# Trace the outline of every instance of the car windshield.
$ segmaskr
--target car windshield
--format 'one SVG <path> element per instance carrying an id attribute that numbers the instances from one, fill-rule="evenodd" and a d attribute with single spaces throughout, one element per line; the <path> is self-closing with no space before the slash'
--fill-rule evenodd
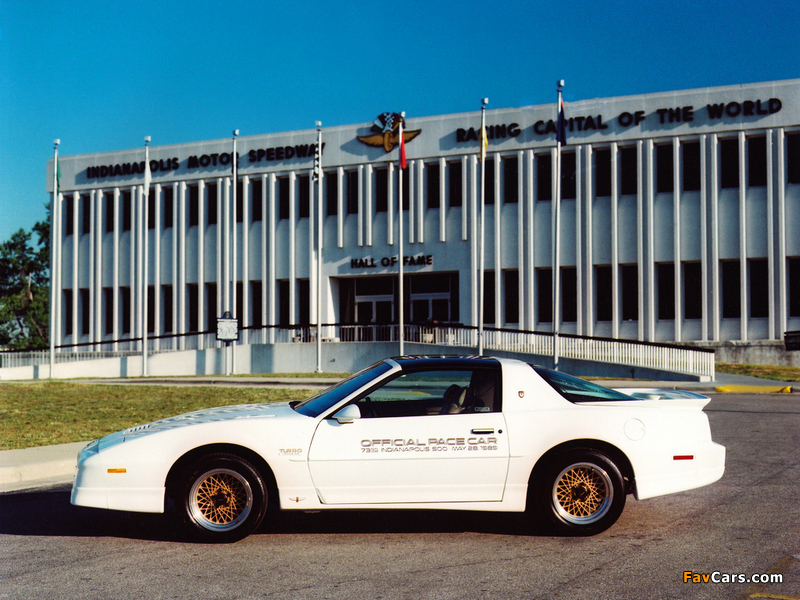
<path id="1" fill-rule="evenodd" d="M 294 410 L 306 416 L 317 417 L 345 398 L 371 381 L 392 369 L 391 365 L 382 361 L 371 366 L 349 377 L 320 393 L 298 404 L 293 406 Z"/>
<path id="2" fill-rule="evenodd" d="M 626 401 L 635 400 L 635 398 L 617 391 L 571 376 L 533 365 L 534 370 L 549 384 L 564 397 L 572 402 L 611 401 Z"/>

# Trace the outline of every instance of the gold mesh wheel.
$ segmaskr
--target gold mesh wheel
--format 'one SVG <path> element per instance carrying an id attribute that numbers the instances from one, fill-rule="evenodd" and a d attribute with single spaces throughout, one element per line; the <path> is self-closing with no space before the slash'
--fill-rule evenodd
<path id="1" fill-rule="evenodd" d="M 253 506 L 253 496 L 250 484 L 243 475 L 235 471 L 227 469 L 215 469 L 205 473 L 196 479 L 190 491 L 189 506 L 192 517 L 202 527 L 211 531 L 222 532 L 233 530 L 246 520 Z"/>
<path id="2" fill-rule="evenodd" d="M 555 480 L 552 492 L 552 500 L 557 513 L 564 520 L 572 524 L 583 525 L 594 523 L 607 514 L 612 505 L 614 494 L 614 489 L 609 476 L 601 467 L 592 463 L 584 462 L 571 465 L 562 471 Z"/>

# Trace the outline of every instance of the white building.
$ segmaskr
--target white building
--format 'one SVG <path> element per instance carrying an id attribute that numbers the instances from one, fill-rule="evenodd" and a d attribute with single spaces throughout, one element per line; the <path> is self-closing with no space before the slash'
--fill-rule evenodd
<path id="1" fill-rule="evenodd" d="M 398 273 L 398 147 L 364 115 L 365 123 L 322 129 L 322 194 L 312 178 L 317 130 L 236 137 L 239 183 L 232 207 L 232 138 L 149 148 L 151 180 L 146 217 L 142 217 L 145 149 L 59 157 L 61 179 L 54 217 L 55 300 L 50 321 L 57 324 L 55 346 L 106 342 L 85 349 L 119 347 L 119 340 L 140 337 L 146 308 L 149 333 L 157 347 L 190 347 L 198 338 L 172 335 L 215 330 L 217 318 L 228 308 L 248 330 L 241 343 L 270 342 L 277 330 L 257 328 L 317 322 L 316 207 L 322 197 L 321 323 L 397 323 L 399 316 Z M 562 148 L 561 255 L 561 333 L 656 342 L 717 342 L 780 343 L 786 330 L 800 330 L 800 80 L 567 102 L 567 144 Z M 480 111 L 405 120 L 407 168 L 403 173 L 405 282 L 404 322 L 434 321 L 478 326 L 480 177 L 479 147 Z M 485 324 L 490 327 L 539 331 L 552 331 L 552 257 L 556 103 L 546 105 L 485 111 L 488 134 L 485 193 Z M 141 277 L 146 277 L 149 303 L 140 302 Z M 50 193 L 54 183 L 52 160 L 48 166 Z M 377 147 L 359 140 L 376 135 Z M 228 247 L 236 259 L 226 262 Z"/>

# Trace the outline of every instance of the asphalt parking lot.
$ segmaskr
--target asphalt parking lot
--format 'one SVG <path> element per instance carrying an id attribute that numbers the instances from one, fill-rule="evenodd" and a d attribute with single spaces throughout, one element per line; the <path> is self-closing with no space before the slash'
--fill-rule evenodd
<path id="1" fill-rule="evenodd" d="M 714 395 L 707 409 L 715 440 L 728 447 L 726 473 L 719 482 L 698 490 L 637 502 L 631 496 L 619 522 L 605 533 L 589 538 L 562 538 L 527 529 L 525 520 L 517 515 L 429 512 L 283 513 L 243 542 L 223 547 L 176 543 L 168 526 L 160 516 L 113 513 L 69 506 L 69 486 L 59 486 L 0 495 L 0 598 L 225 598 L 336 599 L 369 598 L 516 599 L 543 598 L 701 598 L 722 599 L 769 598 L 800 600 L 800 459 L 800 394 Z"/>

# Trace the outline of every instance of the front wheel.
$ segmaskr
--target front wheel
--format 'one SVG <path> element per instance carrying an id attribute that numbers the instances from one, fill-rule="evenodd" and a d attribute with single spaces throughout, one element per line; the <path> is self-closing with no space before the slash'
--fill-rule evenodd
<path id="1" fill-rule="evenodd" d="M 192 463 L 182 474 L 177 482 L 174 497 L 185 532 L 194 540 L 206 542 L 232 542 L 242 539 L 257 529 L 263 520 L 267 510 L 267 487 L 257 469 L 247 461 L 234 455 L 220 453 L 206 456 Z"/>
<path id="2" fill-rule="evenodd" d="M 535 487 L 535 503 L 538 512 L 545 516 L 558 533 L 572 535 L 592 535 L 602 532 L 616 522 L 624 507 L 626 498 L 623 478 L 618 468 L 608 457 L 597 451 L 587 449 L 570 451 L 558 456 L 544 469 L 543 476 L 531 482 Z"/>

